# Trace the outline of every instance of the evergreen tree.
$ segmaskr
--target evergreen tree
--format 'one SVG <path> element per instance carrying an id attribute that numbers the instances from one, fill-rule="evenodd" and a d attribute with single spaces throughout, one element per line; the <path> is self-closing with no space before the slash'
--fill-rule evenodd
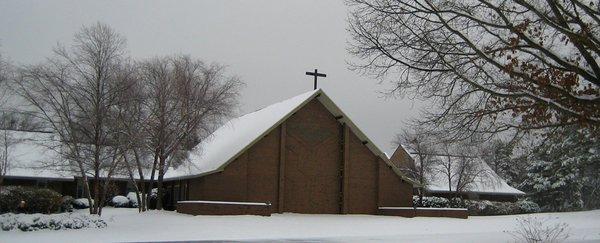
<path id="1" fill-rule="evenodd" d="M 529 158 L 530 162 L 526 179 L 520 187 L 526 191 L 532 193 L 531 198 L 546 211 L 566 211 L 598 207 L 599 194 L 597 187 L 600 181 L 598 177 L 600 158 L 600 141 L 596 135 L 583 131 L 579 131 L 573 128 L 561 129 L 549 135 L 544 143 L 533 151 Z"/>

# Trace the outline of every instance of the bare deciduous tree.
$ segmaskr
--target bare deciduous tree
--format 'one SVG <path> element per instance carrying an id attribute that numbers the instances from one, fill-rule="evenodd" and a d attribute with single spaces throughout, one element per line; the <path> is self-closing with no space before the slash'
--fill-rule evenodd
<path id="1" fill-rule="evenodd" d="M 60 146 L 56 149 L 68 164 L 60 164 L 64 169 L 73 171 L 80 175 L 83 181 L 84 192 L 89 201 L 91 214 L 101 214 L 110 180 L 121 158 L 118 147 L 112 146 L 115 141 L 115 131 L 111 127 L 115 123 L 112 109 L 115 107 L 118 95 L 126 88 L 120 81 L 125 51 L 125 39 L 107 25 L 99 23 L 83 28 L 74 36 L 73 45 L 69 49 L 58 45 L 54 50 L 54 56 L 42 64 L 23 68 L 18 84 L 20 93 L 40 114 L 60 140 Z M 89 176 L 93 176 L 93 195 L 90 189 Z"/>
<path id="2" fill-rule="evenodd" d="M 570 1 L 550 0 L 518 1 L 484 0 L 461 1 L 447 0 L 436 1 L 428 0 L 350 0 L 351 13 L 349 30 L 353 39 L 350 52 L 364 61 L 353 64 L 355 68 L 383 79 L 392 78 L 396 87 L 389 92 L 395 94 L 417 94 L 433 102 L 440 109 L 425 111 L 423 123 L 436 127 L 443 127 L 451 138 L 463 138 L 477 133 L 490 134 L 506 131 L 525 131 L 548 127 L 557 127 L 575 124 L 595 130 L 600 126 L 600 15 L 597 2 L 574 0 Z"/>
<path id="3" fill-rule="evenodd" d="M 445 143 L 442 147 L 443 155 L 441 159 L 437 160 L 436 173 L 438 173 L 442 174 L 446 181 L 448 186 L 448 191 L 452 193 L 452 187 L 455 176 L 456 178 L 455 169 L 455 164 L 453 160 L 453 157 L 450 152 L 450 145 Z"/>
<path id="4" fill-rule="evenodd" d="M 0 135 L 0 191 L 1 191 L 4 179 L 9 170 L 11 166 L 11 163 L 14 159 L 12 154 L 12 150 L 14 146 L 20 142 L 20 139 L 14 138 L 10 131 L 3 129 Z"/>
<path id="5" fill-rule="evenodd" d="M 165 174 L 170 167 L 175 167 L 188 156 L 184 155 L 203 138 L 209 135 L 215 122 L 229 114 L 236 100 L 241 82 L 235 77 L 227 77 L 224 73 L 224 67 L 216 64 L 209 65 L 186 56 L 176 56 L 172 57 L 157 58 L 141 63 L 141 78 L 145 83 L 146 95 L 145 106 L 148 114 L 145 130 L 148 134 L 148 143 L 154 155 L 150 183 L 151 189 L 157 172 L 158 192 L 157 209 L 163 209 L 163 179 Z"/>
<path id="6" fill-rule="evenodd" d="M 436 172 L 442 174 L 445 179 L 448 186 L 448 191 L 453 193 L 457 196 L 471 189 L 476 183 L 487 184 L 497 183 L 492 176 L 490 171 L 481 163 L 485 163 L 477 157 L 477 146 L 481 141 L 473 139 L 461 141 L 451 141 L 439 140 L 438 147 L 440 153 L 436 162 Z"/>
<path id="7" fill-rule="evenodd" d="M 8 79 L 9 73 L 8 75 L 9 69 L 9 65 L 8 60 L 7 62 L 0 51 L 0 85 L 3 85 Z"/>
<path id="8" fill-rule="evenodd" d="M 146 178 L 145 173 L 151 166 L 148 162 L 148 158 L 151 154 L 146 143 L 148 140 L 148 135 L 142 128 L 148 118 L 146 110 L 144 108 L 145 97 L 143 84 L 139 78 L 138 71 L 136 70 L 137 66 L 127 65 L 124 74 L 126 76 L 120 79 L 128 88 L 120 94 L 115 116 L 117 117 L 116 129 L 118 130 L 118 145 L 123 153 L 123 166 L 134 187 L 138 204 L 138 208 L 140 212 L 148 210 L 147 195 L 147 191 L 144 182 Z"/>
<path id="9" fill-rule="evenodd" d="M 0 190 L 3 184 L 4 178 L 8 170 L 9 165 L 8 150 L 8 145 L 7 141 L 8 135 L 6 130 L 4 130 L 3 142 L 1 143 L 3 149 L 0 155 Z M 8 63 L 4 59 L 1 52 L 0 55 L 0 102 L 4 101 L 6 86 L 6 82 L 8 78 L 7 72 L 8 70 Z M 2 128 L 6 129 L 4 126 L 6 122 L 6 116 L 4 112 L 2 112 Z"/>
<path id="10" fill-rule="evenodd" d="M 9 84 L 13 77 L 14 71 L 13 67 L 10 62 L 10 61 L 5 58 L 0 51 L 0 104 L 3 105 L 6 100 Z"/>
<path id="11" fill-rule="evenodd" d="M 454 182 L 455 192 L 458 194 L 468 191 L 472 185 L 482 179 L 492 180 L 487 175 L 488 171 L 482 165 L 478 158 L 472 157 L 465 155 L 458 155 L 455 161 L 455 178 Z"/>
<path id="12" fill-rule="evenodd" d="M 422 205 L 423 189 L 421 189 L 427 185 L 427 173 L 430 173 L 436 160 L 433 158 L 436 154 L 435 149 L 435 144 L 429 135 L 417 127 L 412 127 L 411 130 L 407 130 L 397 136 L 396 141 L 400 146 L 404 146 L 409 152 L 415 155 L 413 158 L 415 163 L 414 167 L 404 168 L 415 180 L 419 182 L 420 186 L 418 190 L 419 204 Z"/>

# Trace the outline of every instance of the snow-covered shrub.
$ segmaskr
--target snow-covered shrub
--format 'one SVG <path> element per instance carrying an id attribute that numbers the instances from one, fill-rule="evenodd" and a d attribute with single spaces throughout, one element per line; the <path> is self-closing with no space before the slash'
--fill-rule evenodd
<path id="1" fill-rule="evenodd" d="M 412 200 L 413 198 L 413 205 L 416 206 L 420 206 L 419 201 L 419 196 L 417 195 L 413 195 Z"/>
<path id="2" fill-rule="evenodd" d="M 76 209 L 82 209 L 89 208 L 90 206 L 87 198 L 80 198 L 73 200 L 73 207 Z M 92 203 L 93 205 L 94 201 L 92 198 Z"/>
<path id="3" fill-rule="evenodd" d="M 15 230 L 28 231 L 34 231 L 44 229 L 58 230 L 65 229 L 96 228 L 103 228 L 107 226 L 106 222 L 101 219 L 96 215 L 92 215 L 71 213 L 52 214 L 48 215 L 40 214 L 19 214 L 8 213 L 0 215 L 0 228 L 5 231 Z"/>
<path id="4" fill-rule="evenodd" d="M 493 210 L 491 208 L 493 207 L 492 202 L 491 202 L 487 200 L 481 200 L 479 201 L 469 201 L 468 210 L 470 215 L 488 215 L 485 213 L 488 213 Z"/>
<path id="5" fill-rule="evenodd" d="M 129 207 L 129 203 L 130 203 L 129 199 L 127 197 L 118 195 L 112 198 L 111 203 L 113 207 Z"/>
<path id="6" fill-rule="evenodd" d="M 134 192 L 129 192 L 126 196 L 130 203 L 131 207 L 138 207 L 139 203 L 138 205 L 137 194 Z"/>
<path id="7" fill-rule="evenodd" d="M 417 196 L 413 196 L 413 204 L 417 206 L 417 207 L 421 207 L 442 208 L 446 208 L 450 206 L 449 200 L 445 198 L 432 196 L 433 197 L 423 197 L 422 202 L 422 204 L 419 204 L 419 197 Z"/>
<path id="8" fill-rule="evenodd" d="M 466 208 L 468 207 L 468 203 L 466 202 L 467 201 L 460 198 L 456 197 L 455 198 L 451 198 L 449 201 L 449 207 L 452 208 Z"/>
<path id="9" fill-rule="evenodd" d="M 569 236 L 569 224 L 557 222 L 555 223 L 551 222 L 551 217 L 542 218 L 527 216 L 529 217 L 518 217 L 517 220 L 516 230 L 506 232 L 513 236 L 517 242 L 538 243 L 542 242 L 546 243 L 564 242 Z"/>
<path id="10" fill-rule="evenodd" d="M 482 200 L 478 201 L 470 201 L 470 205 L 467 207 L 471 215 L 501 215 L 516 214 L 516 207 L 510 203 L 498 202 L 493 202 L 486 200 Z"/>
<path id="11" fill-rule="evenodd" d="M 470 215 L 509 215 L 535 212 L 535 203 L 528 201 L 516 202 L 494 202 L 486 200 L 470 200 L 465 202 L 469 203 L 467 207 Z"/>
<path id="12" fill-rule="evenodd" d="M 423 197 L 422 204 L 419 204 L 419 196 L 413 196 L 413 204 L 418 207 L 443 208 L 467 208 L 470 215 L 507 215 L 539 212 L 539 207 L 535 202 L 524 200 L 516 202 L 494 202 L 486 200 L 465 200 L 458 198 L 453 198 L 449 200 L 441 197 Z"/>
<path id="13" fill-rule="evenodd" d="M 519 213 L 525 214 L 528 213 L 536 213 L 541 211 L 541 210 L 538 204 L 532 201 L 527 199 L 523 199 L 516 202 L 516 206 L 518 207 L 519 211 Z"/>
<path id="14" fill-rule="evenodd" d="M 63 196 L 61 202 L 61 212 L 72 212 L 73 210 L 73 204 L 74 198 L 70 196 Z"/>
<path id="15" fill-rule="evenodd" d="M 55 191 L 48 189 L 37 189 L 33 190 L 32 197 L 26 202 L 27 212 L 30 213 L 55 213 L 60 211 L 60 207 L 62 203 L 62 195 Z"/>
<path id="16" fill-rule="evenodd" d="M 520 209 L 516 203 L 512 202 L 497 202 L 499 203 L 495 203 L 497 211 L 496 214 L 499 215 L 509 215 L 518 214 L 520 213 Z"/>
<path id="17" fill-rule="evenodd" d="M 0 213 L 12 212 L 16 212 L 19 207 L 20 202 L 21 200 L 17 197 L 13 195 L 12 194 L 12 188 L 14 187 L 5 187 L 0 194 Z"/>
<path id="18" fill-rule="evenodd" d="M 24 187 L 9 187 L 4 190 L 2 194 L 0 194 L 0 213 L 12 212 L 33 213 L 51 213 L 60 212 L 62 200 L 62 195 L 50 189 L 43 189 Z"/>

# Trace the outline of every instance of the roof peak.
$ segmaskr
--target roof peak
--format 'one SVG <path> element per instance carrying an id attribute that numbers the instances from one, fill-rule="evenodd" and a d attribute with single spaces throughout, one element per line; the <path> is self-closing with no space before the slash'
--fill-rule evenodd
<path id="1" fill-rule="evenodd" d="M 287 102 L 287 101 L 302 97 L 309 97 L 313 95 L 313 94 L 325 92 L 320 88 L 317 88 L 319 89 L 309 91 L 302 93 L 299 94 L 283 100 L 261 107 L 255 110 L 241 115 L 236 118 L 238 118 L 254 113 L 258 112 L 267 108 L 283 103 Z"/>

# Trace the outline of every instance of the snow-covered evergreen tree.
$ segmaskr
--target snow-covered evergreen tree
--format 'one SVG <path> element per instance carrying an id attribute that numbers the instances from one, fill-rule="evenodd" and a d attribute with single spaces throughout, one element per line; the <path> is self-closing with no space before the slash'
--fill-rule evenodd
<path id="1" fill-rule="evenodd" d="M 597 207 L 599 195 L 597 186 L 600 182 L 598 176 L 600 160 L 600 139 L 586 131 L 579 131 L 572 128 L 567 128 L 551 134 L 542 145 L 535 149 L 529 158 L 530 164 L 528 168 L 527 178 L 522 184 L 520 188 L 533 194 L 530 197 L 546 211 L 566 211 Z"/>

